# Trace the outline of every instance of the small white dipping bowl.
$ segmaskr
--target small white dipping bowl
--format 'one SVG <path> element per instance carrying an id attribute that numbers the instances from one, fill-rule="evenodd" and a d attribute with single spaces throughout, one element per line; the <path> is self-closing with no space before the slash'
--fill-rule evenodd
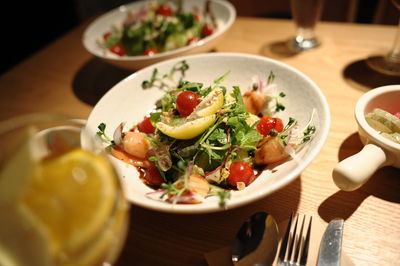
<path id="1" fill-rule="evenodd" d="M 358 101 L 355 108 L 355 117 L 358 124 L 360 139 L 365 146 L 360 152 L 343 160 L 337 164 L 333 171 L 333 179 L 336 185 L 341 189 L 347 191 L 351 191 L 360 187 L 380 168 L 386 166 L 391 166 L 400 168 L 400 144 L 394 142 L 380 135 L 378 131 L 371 127 L 366 121 L 365 116 L 376 108 L 379 108 L 391 113 L 400 112 L 400 85 L 391 85 L 376 88 L 364 94 Z"/>

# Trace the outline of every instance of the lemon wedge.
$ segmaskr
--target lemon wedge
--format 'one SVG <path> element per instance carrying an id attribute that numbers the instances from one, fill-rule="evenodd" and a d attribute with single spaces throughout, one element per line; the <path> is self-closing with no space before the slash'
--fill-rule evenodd
<path id="1" fill-rule="evenodd" d="M 160 131 L 167 135 L 176 139 L 191 139 L 201 134 L 216 121 L 216 113 L 220 110 L 223 105 L 224 101 L 224 97 L 222 89 L 219 87 L 217 87 L 208 94 L 196 107 L 191 114 L 184 119 L 182 123 L 173 126 L 163 122 L 159 122 L 155 125 Z"/>
<path id="2" fill-rule="evenodd" d="M 68 253 L 76 252 L 100 233 L 110 217 L 114 204 L 117 186 L 113 170 L 108 162 L 104 158 L 80 149 L 74 149 L 58 157 L 47 159 L 40 164 L 36 173 L 31 179 L 22 203 L 31 210 L 37 218 L 48 231 L 51 239 L 51 252 L 56 255 L 62 251 Z"/>
<path id="3" fill-rule="evenodd" d="M 158 122 L 156 125 L 157 128 L 166 135 L 167 135 L 176 139 L 191 139 L 201 134 L 202 133 L 215 122 L 216 118 L 216 114 L 211 115 L 193 120 L 191 121 L 187 121 L 180 125 L 176 126 L 171 126 L 162 122 Z"/>
<path id="4" fill-rule="evenodd" d="M 224 97 L 222 89 L 219 87 L 217 87 L 208 94 L 196 107 L 193 111 L 186 119 L 190 120 L 197 117 L 205 117 L 214 114 L 220 110 L 224 102 Z"/>

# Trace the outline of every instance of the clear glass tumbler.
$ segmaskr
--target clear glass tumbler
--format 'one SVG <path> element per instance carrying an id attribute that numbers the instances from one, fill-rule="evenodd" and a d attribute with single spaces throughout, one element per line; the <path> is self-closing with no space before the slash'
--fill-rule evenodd
<path id="1" fill-rule="evenodd" d="M 291 10 L 292 14 L 296 27 L 296 33 L 295 37 L 290 40 L 289 43 L 290 48 L 297 50 L 306 50 L 311 49 L 317 47 L 320 43 L 318 39 L 315 34 L 315 28 L 318 21 L 319 21 L 323 5 L 324 0 L 291 0 Z"/>
<path id="2" fill-rule="evenodd" d="M 17 266 L 34 265 L 49 266 L 72 265 L 83 266 L 108 265 L 115 262 L 123 246 L 127 233 L 129 206 L 124 196 L 120 181 L 106 155 L 102 153 L 103 147 L 97 143 L 94 133 L 87 132 L 82 121 L 54 114 L 31 114 L 0 122 L 0 266 Z"/>

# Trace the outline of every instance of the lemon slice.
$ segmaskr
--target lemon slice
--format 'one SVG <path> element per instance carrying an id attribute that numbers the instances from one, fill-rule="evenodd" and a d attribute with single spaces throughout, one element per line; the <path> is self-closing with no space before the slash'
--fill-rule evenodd
<path id="1" fill-rule="evenodd" d="M 51 252 L 56 255 L 61 251 L 68 253 L 76 252 L 101 232 L 111 214 L 116 194 L 117 185 L 111 165 L 102 157 L 93 154 L 80 149 L 74 149 L 60 156 L 43 161 L 39 166 L 36 175 L 31 178 L 29 187 L 26 191 L 23 203 L 34 213 L 36 217 L 48 230 L 51 240 Z"/>
<path id="2" fill-rule="evenodd" d="M 21 198 L 27 185 L 29 179 L 37 164 L 33 157 L 33 152 L 32 141 L 37 131 L 37 129 L 33 127 L 29 127 L 17 137 L 16 144 L 9 156 L 5 158 L 5 160 L 0 171 L 0 205 L 17 203 Z"/>
<path id="3" fill-rule="evenodd" d="M 187 120 L 191 120 L 198 117 L 205 117 L 214 114 L 220 110 L 224 102 L 224 97 L 222 89 L 219 87 L 217 87 L 208 94 L 196 107 L 193 111 L 187 118 Z"/>
<path id="4" fill-rule="evenodd" d="M 216 118 L 215 114 L 189 121 L 186 121 L 182 124 L 177 126 L 173 126 L 166 124 L 162 122 L 158 122 L 156 125 L 157 128 L 166 135 L 167 135 L 176 139 L 191 139 L 201 134 L 202 133 L 215 122 Z"/>
<path id="5" fill-rule="evenodd" d="M 21 205 L 13 205 L 1 206 L 0 204 L 0 219 L 1 223 L 0 230 L 0 265 L 36 265 L 47 266 L 51 265 L 51 258 L 49 248 L 49 238 L 46 230 L 43 226 L 28 209 Z"/>

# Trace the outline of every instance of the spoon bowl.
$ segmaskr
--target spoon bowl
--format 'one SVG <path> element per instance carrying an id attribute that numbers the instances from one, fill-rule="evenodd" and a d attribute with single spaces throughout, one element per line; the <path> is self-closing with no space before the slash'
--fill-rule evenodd
<path id="1" fill-rule="evenodd" d="M 279 240 L 278 226 L 274 218 L 269 214 L 265 212 L 256 212 L 248 220 L 244 222 L 236 234 L 231 253 L 231 257 L 233 264 L 237 266 L 244 265 L 272 265 L 275 258 L 278 246 Z"/>

